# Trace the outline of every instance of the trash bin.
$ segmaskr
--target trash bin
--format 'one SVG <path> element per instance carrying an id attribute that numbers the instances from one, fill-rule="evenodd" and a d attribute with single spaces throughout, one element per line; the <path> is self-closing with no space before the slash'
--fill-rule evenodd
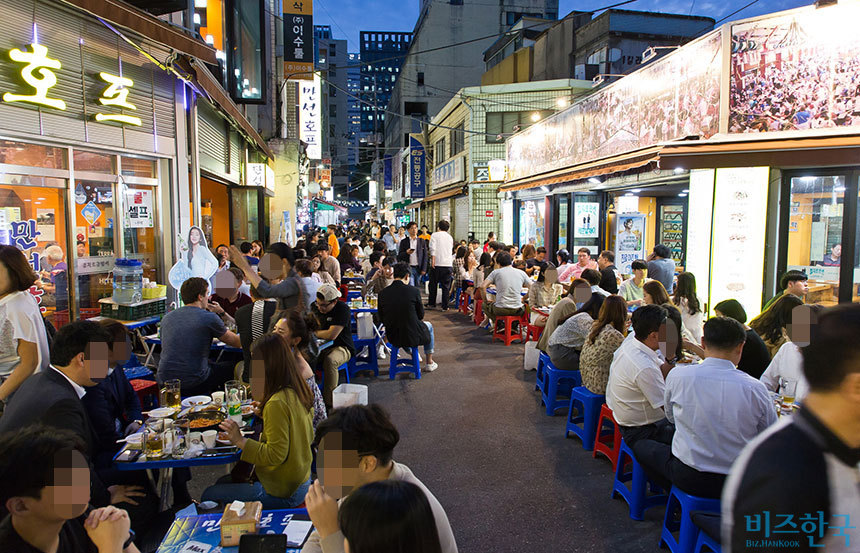
<path id="1" fill-rule="evenodd" d="M 352 384 L 339 384 L 333 391 L 332 403 L 334 408 L 344 407 L 357 404 L 364 405 L 368 405 L 368 389 L 366 385 Z"/>

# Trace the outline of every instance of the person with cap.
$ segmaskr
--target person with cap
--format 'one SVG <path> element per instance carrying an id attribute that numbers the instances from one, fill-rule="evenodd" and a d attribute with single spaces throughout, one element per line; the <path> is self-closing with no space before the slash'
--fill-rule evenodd
<path id="1" fill-rule="evenodd" d="M 715 316 L 723 316 L 731 318 L 744 325 L 746 332 L 746 340 L 740 360 L 737 365 L 738 369 L 757 379 L 761 377 L 771 361 L 771 357 L 765 343 L 755 330 L 746 325 L 747 315 L 742 305 L 736 299 L 728 299 L 716 304 L 714 308 Z"/>
<path id="2" fill-rule="evenodd" d="M 338 367 L 348 362 L 355 353 L 351 330 L 350 309 L 346 303 L 340 301 L 341 294 L 339 290 L 330 284 L 324 284 L 317 290 L 316 299 L 311 308 L 311 312 L 317 324 L 318 329 L 315 333 L 317 338 L 333 342 L 332 346 L 322 351 L 320 355 L 324 375 L 323 390 L 323 397 L 328 409 L 332 407 L 332 393 L 338 382 Z"/>

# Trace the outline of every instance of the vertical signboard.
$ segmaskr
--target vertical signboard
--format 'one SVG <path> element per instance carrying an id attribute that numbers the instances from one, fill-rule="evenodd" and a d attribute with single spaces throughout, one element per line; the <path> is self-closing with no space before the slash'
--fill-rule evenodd
<path id="1" fill-rule="evenodd" d="M 313 81 L 302 82 L 299 87 L 299 102 L 300 112 L 299 116 L 300 128 L 300 139 L 307 144 L 307 155 L 309 159 L 321 159 L 322 155 L 321 139 L 321 89 L 319 76 L 314 75 Z"/>
<path id="2" fill-rule="evenodd" d="M 384 190 L 388 191 L 392 190 L 392 159 L 389 155 L 383 159 L 383 180 Z"/>
<path id="3" fill-rule="evenodd" d="M 598 238 L 600 204 L 592 202 L 576 202 L 574 206 L 574 238 Z"/>
<path id="4" fill-rule="evenodd" d="M 294 79 L 313 80 L 314 60 L 313 11 L 313 0 L 286 0 L 283 5 L 284 9 L 284 71 L 285 79 Z"/>
<path id="5" fill-rule="evenodd" d="M 410 192 L 410 197 L 416 199 L 425 197 L 426 183 L 426 159 L 424 145 L 416 134 L 410 134 L 409 174 Z"/>

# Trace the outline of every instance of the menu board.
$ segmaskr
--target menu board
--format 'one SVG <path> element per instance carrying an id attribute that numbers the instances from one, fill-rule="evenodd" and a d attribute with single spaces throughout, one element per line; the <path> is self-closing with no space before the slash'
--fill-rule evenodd
<path id="1" fill-rule="evenodd" d="M 676 263 L 682 266 L 684 262 L 683 251 L 684 221 L 684 205 L 662 205 L 660 211 L 660 237 L 659 242 L 667 246 L 671 250 L 672 258 Z"/>
<path id="2" fill-rule="evenodd" d="M 764 167 L 717 169 L 713 213 L 712 254 L 711 258 L 714 269 L 711 275 L 710 302 L 714 305 L 726 299 L 736 299 L 742 304 L 750 319 L 760 312 L 762 304 L 764 262 L 763 255 L 766 228 L 769 167 Z"/>

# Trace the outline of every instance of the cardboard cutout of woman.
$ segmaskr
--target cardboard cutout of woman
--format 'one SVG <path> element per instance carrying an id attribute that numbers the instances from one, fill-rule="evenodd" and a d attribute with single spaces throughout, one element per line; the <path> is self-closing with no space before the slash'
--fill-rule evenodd
<path id="1" fill-rule="evenodd" d="M 187 244 L 180 239 L 180 260 L 169 270 L 168 280 L 173 287 L 178 290 L 189 277 L 199 277 L 208 280 L 214 275 L 218 268 L 218 261 L 208 248 L 203 231 L 198 226 L 192 226 L 189 231 Z"/>

